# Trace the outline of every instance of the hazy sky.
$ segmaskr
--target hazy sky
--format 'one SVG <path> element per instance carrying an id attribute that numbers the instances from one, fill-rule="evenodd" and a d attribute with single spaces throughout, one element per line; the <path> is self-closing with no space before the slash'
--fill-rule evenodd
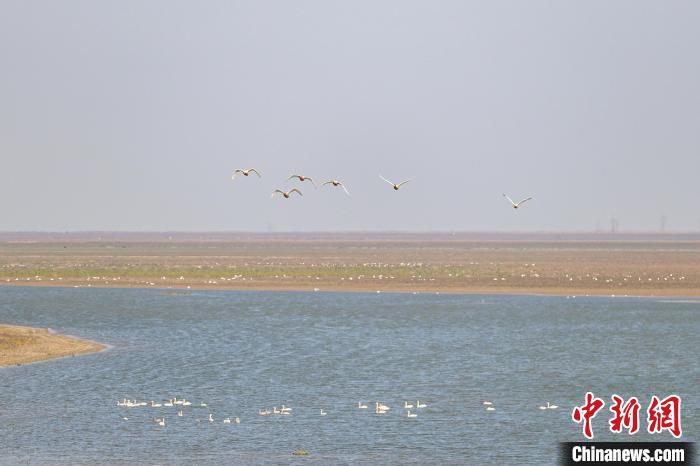
<path id="1" fill-rule="evenodd" d="M 446 230 L 552 231 L 610 229 L 610 217 L 618 217 L 621 230 L 659 230 L 663 214 L 669 230 L 698 230 L 700 219 L 700 1 L 348 1 L 0 1 L 0 230 Z M 302 199 L 269 199 L 273 188 L 294 186 L 284 179 L 294 172 L 345 181 L 351 193 L 302 185 Z M 264 177 L 229 180 L 234 167 L 259 167 Z M 535 196 L 535 200 L 515 212 L 501 196 L 503 191 L 514 197 Z M 377 174 L 396 180 L 418 177 L 396 193 Z"/>

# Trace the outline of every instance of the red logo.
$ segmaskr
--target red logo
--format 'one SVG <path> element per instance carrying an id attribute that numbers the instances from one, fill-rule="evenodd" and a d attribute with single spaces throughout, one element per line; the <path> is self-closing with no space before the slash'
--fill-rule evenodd
<path id="1" fill-rule="evenodd" d="M 677 395 L 670 395 L 661 400 L 654 394 L 647 409 L 647 431 L 651 434 L 667 431 L 676 438 L 680 438 L 682 434 L 681 419 L 681 397 Z M 620 433 L 626 429 L 629 435 L 633 435 L 639 431 L 640 425 L 639 417 L 641 408 L 638 398 L 633 396 L 626 400 L 614 393 L 611 397 L 612 403 L 609 409 L 613 415 L 608 422 L 610 431 L 614 433 Z M 594 396 L 592 392 L 586 392 L 584 405 L 574 407 L 571 416 L 573 421 L 577 423 L 583 423 L 583 435 L 588 439 L 593 439 L 592 420 L 605 405 L 603 400 Z"/>
<path id="2" fill-rule="evenodd" d="M 636 397 L 631 397 L 625 402 L 620 396 L 613 394 L 611 398 L 613 403 L 609 410 L 615 415 L 609 422 L 611 432 L 616 433 L 622 432 L 623 428 L 627 429 L 630 435 L 635 434 L 639 429 L 639 419 L 640 403 Z"/>
<path id="3" fill-rule="evenodd" d="M 592 425 L 592 420 L 603 407 L 605 404 L 603 400 L 595 397 L 592 392 L 586 392 L 585 401 L 584 405 L 575 407 L 572 413 L 572 420 L 577 423 L 583 422 L 583 433 L 586 438 L 591 439 L 593 438 Z"/>
<path id="4" fill-rule="evenodd" d="M 667 430 L 675 437 L 679 438 L 682 434 L 680 410 L 681 406 L 681 398 L 676 395 L 671 395 L 661 400 L 656 396 L 652 396 L 650 404 L 647 410 L 648 420 L 648 431 L 650 434 L 657 433 Z"/>

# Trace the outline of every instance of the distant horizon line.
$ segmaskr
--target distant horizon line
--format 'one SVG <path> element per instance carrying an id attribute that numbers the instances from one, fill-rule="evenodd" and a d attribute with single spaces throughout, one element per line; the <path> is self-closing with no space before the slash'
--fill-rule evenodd
<path id="1" fill-rule="evenodd" d="M 673 230 L 665 231 L 643 230 L 532 230 L 503 231 L 495 230 L 281 230 L 277 231 L 253 230 L 102 230 L 96 229 L 94 230 L 0 230 L 0 236 L 9 235 L 84 235 L 89 234 L 162 235 L 189 235 L 196 234 L 229 235 L 249 234 L 260 235 L 281 235 L 320 234 L 324 235 L 363 234 L 406 234 L 425 235 L 432 234 L 453 235 L 457 234 L 464 235 L 645 235 L 652 236 L 675 235 L 700 235 L 700 230 Z"/>

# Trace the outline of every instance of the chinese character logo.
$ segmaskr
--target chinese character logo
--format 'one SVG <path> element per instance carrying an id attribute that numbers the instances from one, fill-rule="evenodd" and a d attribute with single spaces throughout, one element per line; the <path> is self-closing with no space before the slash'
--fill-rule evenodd
<path id="1" fill-rule="evenodd" d="M 585 401 L 584 405 L 575 407 L 572 413 L 572 420 L 577 423 L 583 422 L 583 433 L 586 438 L 591 439 L 593 438 L 592 424 L 592 420 L 603 407 L 605 404 L 603 400 L 594 396 L 592 392 L 586 392 Z"/>
<path id="2" fill-rule="evenodd" d="M 609 408 L 614 416 L 609 422 L 611 432 L 616 433 L 622 432 L 623 428 L 628 430 L 629 435 L 635 434 L 639 429 L 639 419 L 640 403 L 636 397 L 629 398 L 626 402 L 620 396 L 613 394 L 611 398 L 614 404 Z"/>
<path id="3" fill-rule="evenodd" d="M 647 410 L 648 422 L 648 431 L 650 434 L 659 433 L 665 430 L 669 432 L 676 438 L 681 437 L 682 433 L 680 413 L 681 403 L 681 398 L 676 395 L 671 395 L 661 400 L 656 396 L 652 397 L 650 404 Z"/>

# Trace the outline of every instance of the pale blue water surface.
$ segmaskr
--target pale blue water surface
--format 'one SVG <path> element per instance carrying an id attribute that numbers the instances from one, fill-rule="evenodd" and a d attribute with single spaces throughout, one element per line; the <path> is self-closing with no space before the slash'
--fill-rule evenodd
<path id="1" fill-rule="evenodd" d="M 589 389 L 608 403 L 593 424 L 597 440 L 625 440 L 627 436 L 606 432 L 611 393 L 639 397 L 645 409 L 651 395 L 682 395 L 684 440 L 697 441 L 700 431 L 700 302 L 694 300 L 468 295 L 192 291 L 2 287 L 0 291 L 0 322 L 43 327 L 105 343 L 111 348 L 101 353 L 0 369 L 0 464 L 259 464 L 435 463 L 462 464 L 551 464 L 557 462 L 557 441 L 582 441 L 581 428 L 570 420 L 571 410 Z M 209 404 L 206 408 L 187 407 L 182 418 L 175 416 L 177 408 L 122 408 L 115 405 L 122 397 L 159 402 L 175 396 Z M 258 409 L 284 405 L 294 408 L 291 416 L 258 416 Z M 404 417 L 403 400 L 428 402 L 413 420 Z M 374 415 L 372 408 L 376 400 L 393 407 L 387 415 Z M 671 440 L 669 433 L 652 436 L 640 432 L 635 440 Z M 297 447 L 311 452 L 308 458 L 290 456 Z M 543 411 L 537 407 L 549 400 L 561 408 Z M 241 425 L 221 423 L 222 418 L 240 416 Z M 492 400 L 497 411 L 486 412 L 482 401 Z M 165 416 L 165 428 L 151 422 L 154 416 Z M 367 411 L 355 408 L 359 399 L 371 406 Z M 216 422 L 205 421 L 211 412 Z M 321 407 L 330 414 L 321 418 Z"/>

